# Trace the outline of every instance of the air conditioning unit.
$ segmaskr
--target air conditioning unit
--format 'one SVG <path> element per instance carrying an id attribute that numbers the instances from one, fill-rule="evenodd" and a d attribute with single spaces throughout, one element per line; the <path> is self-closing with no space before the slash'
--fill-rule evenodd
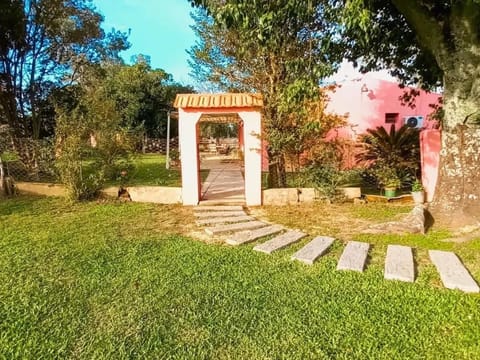
<path id="1" fill-rule="evenodd" d="M 423 116 L 415 115 L 411 115 L 413 116 L 408 116 L 404 117 L 404 124 L 410 127 L 419 129 L 423 127 L 423 123 L 424 119 Z"/>

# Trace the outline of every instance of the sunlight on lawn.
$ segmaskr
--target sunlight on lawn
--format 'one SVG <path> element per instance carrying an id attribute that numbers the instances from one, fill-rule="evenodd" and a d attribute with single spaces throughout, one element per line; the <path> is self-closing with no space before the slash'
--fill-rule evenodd
<path id="1" fill-rule="evenodd" d="M 19 197 L 0 201 L 0 348 L 5 358 L 43 358 L 116 359 L 137 358 L 200 359 L 249 359 L 272 358 L 305 359 L 401 359 L 474 359 L 480 352 L 477 336 L 480 332 L 480 296 L 437 288 L 425 279 L 412 284 L 383 280 L 383 264 L 375 262 L 369 265 L 364 274 L 335 271 L 336 258 L 328 255 L 311 267 L 289 260 L 295 248 L 283 250 L 270 256 L 252 251 L 251 245 L 233 248 L 218 244 L 205 244 L 181 233 L 194 219 L 192 210 L 181 206 L 111 202 L 103 203 L 90 202 L 68 205 L 60 199 Z"/>

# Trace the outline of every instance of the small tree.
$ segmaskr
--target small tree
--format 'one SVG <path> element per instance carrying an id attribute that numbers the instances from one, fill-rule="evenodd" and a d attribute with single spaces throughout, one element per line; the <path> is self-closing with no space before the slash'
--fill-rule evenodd
<path id="1" fill-rule="evenodd" d="M 199 39 L 196 45 L 190 51 L 193 74 L 202 84 L 214 84 L 213 88 L 231 91 L 245 91 L 261 93 L 264 98 L 264 132 L 267 143 L 267 152 L 269 159 L 270 187 L 286 187 L 285 156 L 299 140 L 292 132 L 293 129 L 300 137 L 310 133 L 310 126 L 302 121 L 306 118 L 308 102 L 317 100 L 320 80 L 324 77 L 332 74 L 334 70 L 333 61 L 341 59 L 342 54 L 335 51 L 331 37 L 334 26 L 328 21 L 332 14 L 325 12 L 324 1 L 311 1 L 304 8 L 295 1 L 246 1 L 190 0 L 193 4 L 204 7 L 195 14 L 196 23 L 193 27 Z M 329 51 L 329 57 L 322 56 Z"/>
<path id="2" fill-rule="evenodd" d="M 101 83 L 96 82 L 94 86 L 89 86 L 85 88 L 84 92 L 76 105 L 72 109 L 57 107 L 57 124 L 56 133 L 57 159 L 56 163 L 61 181 L 68 187 L 69 197 L 73 200 L 89 199 L 96 195 L 107 179 L 115 178 L 120 171 L 120 167 L 124 168 L 128 162 L 132 151 L 134 142 L 128 128 L 122 127 L 122 119 L 115 107 L 115 103 L 107 98 Z M 89 143 L 92 138 L 96 144 Z"/>

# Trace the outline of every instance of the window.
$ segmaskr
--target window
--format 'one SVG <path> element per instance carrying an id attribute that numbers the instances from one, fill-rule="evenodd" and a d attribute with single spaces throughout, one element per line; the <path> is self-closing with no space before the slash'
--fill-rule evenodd
<path id="1" fill-rule="evenodd" d="M 385 123 L 388 124 L 395 124 L 399 118 L 399 113 L 385 113 Z"/>

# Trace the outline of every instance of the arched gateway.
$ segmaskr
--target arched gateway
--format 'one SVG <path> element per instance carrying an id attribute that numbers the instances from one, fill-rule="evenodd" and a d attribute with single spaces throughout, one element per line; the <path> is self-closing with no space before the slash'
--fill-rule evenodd
<path id="1" fill-rule="evenodd" d="M 262 154 L 261 137 L 261 111 L 264 103 L 260 94 L 231 93 L 223 94 L 178 94 L 173 106 L 179 109 L 179 142 L 181 157 L 182 185 L 182 197 L 184 205 L 196 205 L 200 202 L 201 191 L 199 155 L 199 123 L 203 118 L 214 122 L 216 117 L 221 121 L 226 117 L 239 118 L 239 141 L 244 157 L 245 201 L 247 205 L 261 205 L 262 200 L 261 185 Z"/>

